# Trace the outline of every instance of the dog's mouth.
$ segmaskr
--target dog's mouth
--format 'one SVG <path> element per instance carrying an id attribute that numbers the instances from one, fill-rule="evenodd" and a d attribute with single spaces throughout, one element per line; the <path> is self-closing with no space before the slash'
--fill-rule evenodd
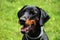
<path id="1" fill-rule="evenodd" d="M 28 30 L 32 27 L 28 25 L 25 25 L 21 28 L 21 32 L 24 33 L 26 33 L 30 31 Z"/>
<path id="2" fill-rule="evenodd" d="M 33 30 L 32 26 L 33 28 L 36 24 L 36 21 L 35 20 L 31 20 L 27 19 L 25 23 L 21 29 L 22 34 L 23 33 L 28 33 L 32 28 Z"/>

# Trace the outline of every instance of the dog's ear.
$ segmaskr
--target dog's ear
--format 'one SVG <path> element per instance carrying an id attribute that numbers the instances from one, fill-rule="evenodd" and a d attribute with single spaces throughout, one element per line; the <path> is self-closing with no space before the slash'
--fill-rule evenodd
<path id="1" fill-rule="evenodd" d="M 49 16 L 44 10 L 40 9 L 41 13 L 40 20 L 39 24 L 40 22 L 40 26 L 42 26 L 48 21 L 50 17 Z"/>
<path id="2" fill-rule="evenodd" d="M 26 5 L 22 7 L 23 8 L 19 10 L 17 16 L 18 14 L 18 18 L 19 18 L 23 15 L 24 11 L 24 8 L 28 5 Z"/>

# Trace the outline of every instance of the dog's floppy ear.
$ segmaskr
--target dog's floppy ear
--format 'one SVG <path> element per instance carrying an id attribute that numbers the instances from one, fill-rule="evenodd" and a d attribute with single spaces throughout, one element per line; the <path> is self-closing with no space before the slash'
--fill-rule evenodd
<path id="1" fill-rule="evenodd" d="M 40 20 L 39 24 L 40 22 L 40 26 L 42 26 L 48 21 L 50 17 L 49 16 L 44 10 L 40 9 L 41 13 Z"/>
<path id="2" fill-rule="evenodd" d="M 17 16 L 18 14 L 18 18 L 19 18 L 23 15 L 24 11 L 24 8 L 28 5 L 26 5 L 22 7 L 23 8 L 19 10 Z"/>

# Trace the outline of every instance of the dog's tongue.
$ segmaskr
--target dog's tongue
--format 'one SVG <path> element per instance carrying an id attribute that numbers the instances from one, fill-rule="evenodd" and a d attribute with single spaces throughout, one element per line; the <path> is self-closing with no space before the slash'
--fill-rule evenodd
<path id="1" fill-rule="evenodd" d="M 29 28 L 28 26 L 26 27 L 21 28 L 22 33 L 23 32 L 26 32 Z"/>

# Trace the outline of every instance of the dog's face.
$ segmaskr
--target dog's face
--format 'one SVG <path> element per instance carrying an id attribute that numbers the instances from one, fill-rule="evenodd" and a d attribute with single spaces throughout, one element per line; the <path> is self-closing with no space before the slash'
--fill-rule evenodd
<path id="1" fill-rule="evenodd" d="M 29 31 L 34 31 L 34 29 L 36 29 L 37 26 L 36 25 L 40 24 L 40 26 L 44 24 L 42 21 L 46 22 L 44 20 L 46 19 L 43 19 L 43 16 L 45 16 L 45 14 L 44 15 L 43 14 L 41 14 L 41 9 L 35 6 L 25 6 L 18 12 L 19 24 L 23 25 L 23 27 L 21 28 L 21 31 L 22 33 L 28 33 Z M 41 17 L 42 17 L 42 18 Z"/>

